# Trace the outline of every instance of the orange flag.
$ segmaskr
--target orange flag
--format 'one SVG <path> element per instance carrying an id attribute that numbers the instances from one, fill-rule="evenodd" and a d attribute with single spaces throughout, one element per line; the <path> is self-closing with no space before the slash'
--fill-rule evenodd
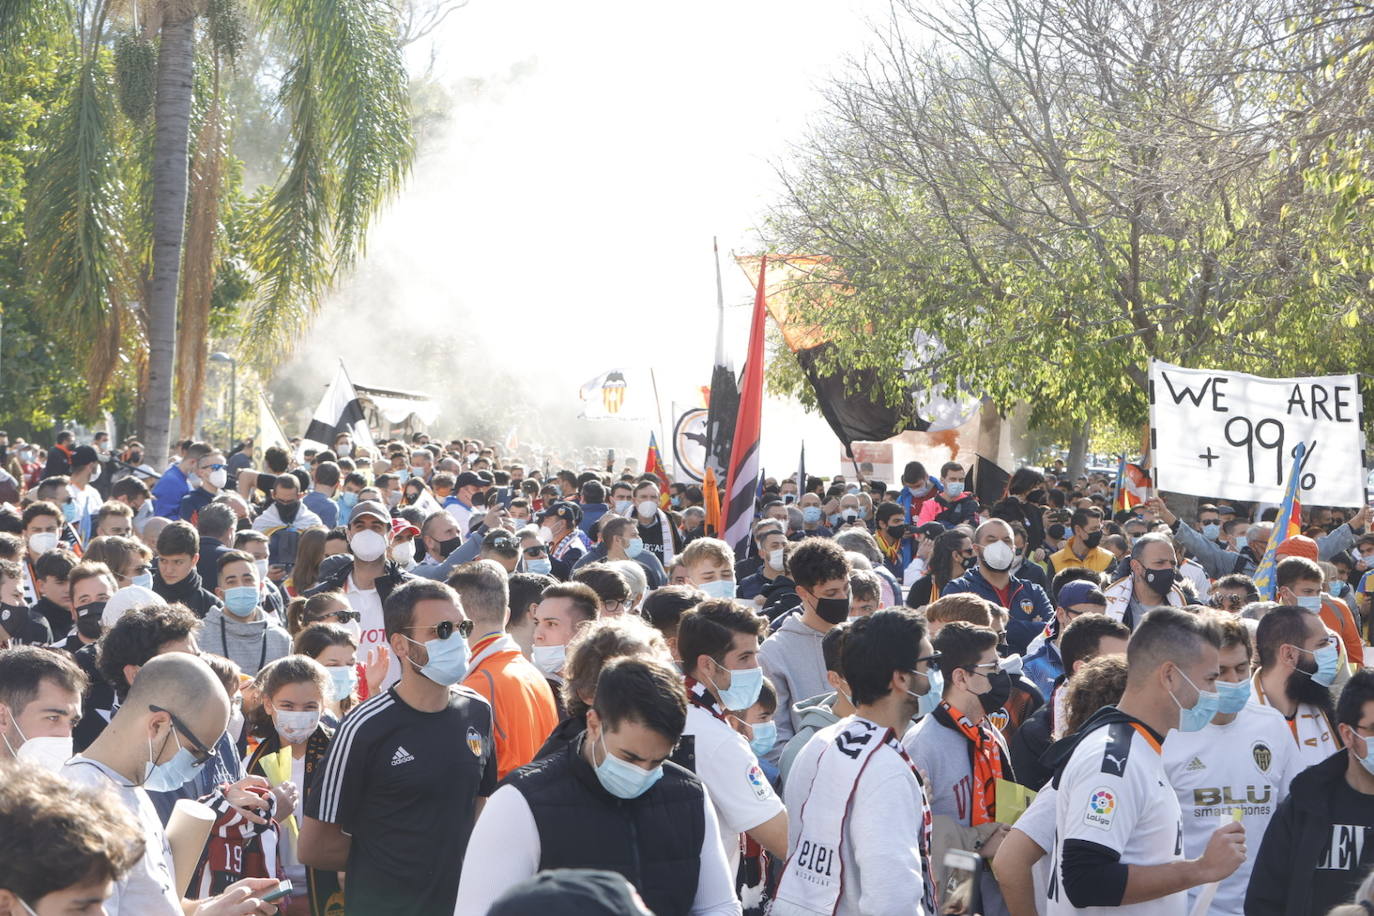
<path id="1" fill-rule="evenodd" d="M 718 485 L 713 468 L 707 467 L 702 487 L 705 512 L 705 526 L 708 536 L 715 537 L 720 537 L 721 511 Z"/>

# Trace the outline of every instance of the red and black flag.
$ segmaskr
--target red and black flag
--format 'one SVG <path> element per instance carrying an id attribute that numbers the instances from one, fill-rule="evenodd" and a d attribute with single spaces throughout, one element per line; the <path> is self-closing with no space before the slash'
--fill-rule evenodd
<path id="1" fill-rule="evenodd" d="M 759 481 L 759 455 L 765 350 L 764 335 L 766 316 L 765 276 L 768 258 L 765 254 L 760 260 L 755 301 L 751 325 L 748 352 L 740 387 L 740 400 L 734 428 L 726 488 L 725 529 L 722 538 L 735 549 L 736 556 L 742 558 L 747 555 Z"/>

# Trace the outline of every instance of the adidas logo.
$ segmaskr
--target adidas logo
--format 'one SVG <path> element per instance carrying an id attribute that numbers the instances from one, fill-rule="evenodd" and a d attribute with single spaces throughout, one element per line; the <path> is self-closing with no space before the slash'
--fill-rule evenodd
<path id="1" fill-rule="evenodd" d="M 1206 765 L 1196 756 L 1185 766 L 1185 771 L 1197 771 L 1206 769 Z"/>
<path id="2" fill-rule="evenodd" d="M 398 746 L 391 760 L 391 766 L 398 766 L 415 760 L 414 756 L 405 750 L 403 746 Z"/>

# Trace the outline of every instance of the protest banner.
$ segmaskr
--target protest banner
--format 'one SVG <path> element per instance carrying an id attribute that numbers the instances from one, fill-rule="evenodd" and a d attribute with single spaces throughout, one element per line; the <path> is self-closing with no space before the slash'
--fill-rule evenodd
<path id="1" fill-rule="evenodd" d="M 1303 443 L 1298 493 L 1303 504 L 1348 507 L 1362 505 L 1365 499 L 1364 444 L 1361 400 L 1355 375 L 1272 379 L 1234 372 L 1187 369 L 1152 360 L 1149 377 L 1151 472 L 1155 489 L 1201 496 L 1271 503 L 1282 501 L 1288 470 Z"/>

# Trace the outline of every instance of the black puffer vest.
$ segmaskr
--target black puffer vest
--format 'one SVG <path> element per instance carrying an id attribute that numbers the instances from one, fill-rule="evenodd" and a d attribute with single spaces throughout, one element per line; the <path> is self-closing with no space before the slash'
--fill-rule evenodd
<path id="1" fill-rule="evenodd" d="M 690 913 L 696 892 L 705 825 L 703 785 L 695 775 L 666 761 L 662 778 L 642 796 L 628 801 L 608 794 L 581 753 L 585 732 L 563 749 L 511 773 L 504 782 L 520 791 L 529 805 L 539 833 L 541 848 L 539 869 L 572 868 L 606 869 L 619 873 L 632 883 L 652 912 L 662 916 Z"/>

